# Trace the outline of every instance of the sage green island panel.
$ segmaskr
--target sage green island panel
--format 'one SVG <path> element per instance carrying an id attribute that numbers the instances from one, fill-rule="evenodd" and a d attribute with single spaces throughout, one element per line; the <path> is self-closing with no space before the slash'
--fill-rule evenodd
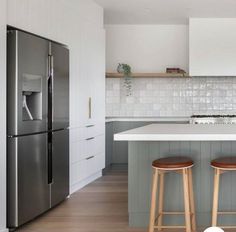
<path id="1" fill-rule="evenodd" d="M 190 157 L 194 160 L 195 164 L 193 168 L 193 177 L 197 222 L 198 226 L 210 226 L 211 222 L 212 195 L 213 185 L 213 170 L 210 166 L 210 161 L 215 158 L 225 156 L 236 156 L 236 141 L 182 141 L 155 141 L 151 142 L 147 141 L 129 141 L 129 156 L 128 161 L 129 175 L 128 179 L 129 209 L 129 222 L 130 226 L 139 227 L 148 227 L 150 203 L 152 173 L 152 169 L 151 165 L 153 160 L 163 157 L 180 155 Z M 183 195 L 182 175 L 175 173 L 167 173 L 165 179 L 165 192 L 164 211 L 184 211 Z M 220 182 L 219 206 L 220 210 L 229 211 L 236 210 L 236 172 L 227 172 L 222 175 Z M 164 223 L 175 225 L 184 223 L 184 217 L 180 216 L 164 216 Z M 235 224 L 236 219 L 236 215 L 230 216 L 219 216 L 219 223 L 229 225 Z"/>

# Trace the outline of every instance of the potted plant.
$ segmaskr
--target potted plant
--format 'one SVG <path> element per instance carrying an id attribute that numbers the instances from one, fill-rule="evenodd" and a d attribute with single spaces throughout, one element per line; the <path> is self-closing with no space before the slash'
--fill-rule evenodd
<path id="1" fill-rule="evenodd" d="M 126 96 L 129 96 L 133 93 L 131 92 L 132 86 L 132 82 L 131 78 L 132 78 L 131 74 L 132 74 L 130 65 L 121 63 L 119 63 L 117 68 L 117 72 L 123 74 L 124 78 L 124 86 L 126 90 Z"/>

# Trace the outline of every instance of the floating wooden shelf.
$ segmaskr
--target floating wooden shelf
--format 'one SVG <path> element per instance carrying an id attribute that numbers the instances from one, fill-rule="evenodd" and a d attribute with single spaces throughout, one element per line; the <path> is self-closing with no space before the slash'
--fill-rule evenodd
<path id="1" fill-rule="evenodd" d="M 172 77 L 187 78 L 191 77 L 187 74 L 170 73 L 133 73 L 132 72 L 131 77 L 138 78 L 149 78 L 147 77 L 152 78 L 150 77 L 155 78 L 167 77 L 165 78 Z M 122 78 L 123 76 L 124 75 L 119 73 L 113 72 L 107 72 L 106 74 L 106 78 Z"/>

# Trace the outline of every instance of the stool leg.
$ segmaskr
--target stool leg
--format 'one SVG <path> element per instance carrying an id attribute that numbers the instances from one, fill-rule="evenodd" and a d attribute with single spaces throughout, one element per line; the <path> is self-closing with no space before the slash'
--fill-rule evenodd
<path id="1" fill-rule="evenodd" d="M 156 206 L 156 197 L 158 182 L 158 170 L 156 169 L 154 169 L 153 177 L 152 190 L 151 202 L 150 213 L 150 219 L 149 228 L 149 232 L 153 232 L 154 230 L 155 222 Z"/>
<path id="2" fill-rule="evenodd" d="M 163 216 L 163 206 L 164 190 L 164 172 L 160 172 L 160 179 L 159 194 L 158 210 L 158 226 L 160 226 L 159 228 L 158 230 L 160 231 L 163 229 L 161 228 L 160 227 L 162 226 Z"/>
<path id="3" fill-rule="evenodd" d="M 183 169 L 182 174 L 183 172 L 183 179 L 184 193 L 184 197 L 185 213 L 185 220 L 186 228 L 186 232 L 191 232 L 191 228 L 190 215 L 190 206 L 189 195 L 188 178 L 188 171 L 187 169 Z"/>
<path id="4" fill-rule="evenodd" d="M 212 226 L 217 226 L 217 220 L 218 208 L 218 204 L 219 188 L 220 173 L 220 169 L 215 168 L 214 178 L 214 182 L 213 197 L 212 215 Z"/>
<path id="5" fill-rule="evenodd" d="M 192 174 L 192 170 L 190 167 L 188 171 L 189 173 L 188 172 L 189 176 L 189 186 L 190 202 L 190 206 L 191 218 L 192 230 L 195 231 L 196 231 L 196 224 L 195 209 L 194 194 L 193 187 Z"/>

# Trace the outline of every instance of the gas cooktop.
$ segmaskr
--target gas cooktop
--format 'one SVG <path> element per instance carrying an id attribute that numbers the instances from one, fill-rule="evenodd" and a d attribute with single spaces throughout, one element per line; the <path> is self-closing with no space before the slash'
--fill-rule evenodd
<path id="1" fill-rule="evenodd" d="M 236 124 L 236 115 L 228 115 L 224 114 L 226 115 L 192 115 L 190 121 L 190 123 L 195 124 Z"/>
<path id="2" fill-rule="evenodd" d="M 236 115 L 192 115 L 191 118 L 212 118 L 210 117 L 217 118 L 221 118 L 230 117 L 231 118 L 236 117 Z"/>

